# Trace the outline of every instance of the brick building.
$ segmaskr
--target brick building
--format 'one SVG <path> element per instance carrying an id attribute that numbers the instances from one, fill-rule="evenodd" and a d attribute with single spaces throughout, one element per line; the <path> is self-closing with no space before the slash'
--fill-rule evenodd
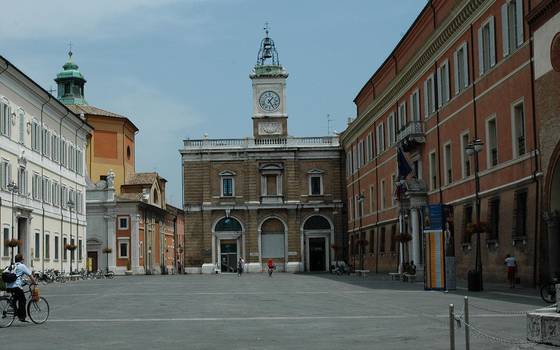
<path id="1" fill-rule="evenodd" d="M 540 223 L 539 191 L 542 178 L 538 161 L 537 124 L 535 119 L 530 34 L 527 18 L 532 3 L 527 0 L 435 0 L 428 2 L 415 21 L 378 70 L 368 80 L 356 97 L 357 116 L 341 136 L 341 143 L 346 153 L 348 224 L 351 257 L 373 271 L 395 271 L 404 260 L 414 260 L 422 272 L 425 250 L 423 239 L 424 207 L 429 204 L 449 205 L 448 230 L 452 239 L 445 254 L 455 256 L 457 277 L 464 280 L 475 264 L 475 239 L 470 230 L 476 217 L 475 182 L 475 164 L 479 163 L 480 195 L 480 217 L 487 225 L 482 241 L 481 257 L 484 268 L 484 280 L 505 281 L 504 262 L 506 254 L 515 254 L 519 263 L 518 274 L 523 284 L 531 284 L 538 278 L 540 265 L 535 263 L 538 244 L 536 237 Z M 405 179 L 398 179 L 397 151 L 400 147 L 412 168 L 412 173 Z M 476 138 L 484 142 L 481 151 L 469 156 L 465 150 Z M 410 234 L 411 241 L 402 245 L 395 240 L 401 233 Z M 401 188 L 399 201 L 395 195 L 397 184 Z"/>
<path id="2" fill-rule="evenodd" d="M 263 266 L 271 258 L 282 271 L 326 271 L 336 258 L 335 253 L 342 244 L 344 225 L 342 206 L 343 194 L 342 157 L 337 137 L 293 137 L 288 135 L 285 86 L 288 74 L 279 62 L 274 43 L 267 35 L 262 41 L 257 63 L 250 76 L 253 88 L 253 138 L 185 140 L 181 151 L 183 168 L 185 223 L 185 265 L 187 272 L 211 273 L 217 269 L 223 272 L 237 271 L 237 261 L 241 257 L 247 261 L 249 272 L 261 272 Z"/>

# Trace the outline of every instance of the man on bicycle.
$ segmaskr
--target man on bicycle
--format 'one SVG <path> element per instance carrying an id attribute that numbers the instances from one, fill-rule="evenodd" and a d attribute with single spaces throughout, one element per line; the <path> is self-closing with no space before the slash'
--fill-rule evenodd
<path id="1" fill-rule="evenodd" d="M 25 312 L 26 299 L 25 294 L 22 287 L 25 285 L 24 276 L 27 275 L 33 284 L 37 284 L 33 276 L 31 271 L 23 262 L 24 259 L 22 254 L 17 254 L 14 259 L 15 263 L 15 267 L 10 266 L 7 270 L 12 267 L 12 271 L 16 274 L 16 278 L 15 282 L 9 283 L 6 286 L 6 291 L 12 293 L 16 301 L 17 307 L 17 315 L 20 321 L 24 322 L 28 322 L 26 319 L 26 310 Z"/>

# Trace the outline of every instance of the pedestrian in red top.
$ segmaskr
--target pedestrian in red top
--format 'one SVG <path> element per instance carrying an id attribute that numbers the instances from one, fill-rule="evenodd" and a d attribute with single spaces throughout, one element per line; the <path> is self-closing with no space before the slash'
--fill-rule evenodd
<path id="1" fill-rule="evenodd" d="M 268 270 L 268 274 L 270 278 L 271 276 L 275 266 L 274 265 L 273 261 L 271 260 L 273 259 L 269 259 L 267 263 Z"/>

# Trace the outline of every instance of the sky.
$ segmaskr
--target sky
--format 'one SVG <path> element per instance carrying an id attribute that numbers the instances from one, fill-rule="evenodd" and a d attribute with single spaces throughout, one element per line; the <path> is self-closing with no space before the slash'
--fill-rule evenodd
<path id="1" fill-rule="evenodd" d="M 295 136 L 317 136 L 344 131 L 348 117 L 354 117 L 356 112 L 353 100 L 361 88 L 390 53 L 425 5 L 427 0 L 286 0 L 282 1 L 254 0 L 20 0 L 5 2 L 2 6 L 2 19 L 0 23 L 0 53 L 47 90 L 55 87 L 54 78 L 67 59 L 68 43 L 72 43 L 73 59 L 86 79 L 85 96 L 90 105 L 127 116 L 140 129 L 136 139 L 136 171 L 141 172 L 156 171 L 167 180 L 167 202 L 181 206 L 181 164 L 179 150 L 185 138 L 196 139 L 207 133 L 209 138 L 240 138 L 252 136 L 252 90 L 249 74 L 255 64 L 265 22 L 269 22 L 270 36 L 275 42 L 280 62 L 289 72 L 286 96 L 289 134 Z"/>

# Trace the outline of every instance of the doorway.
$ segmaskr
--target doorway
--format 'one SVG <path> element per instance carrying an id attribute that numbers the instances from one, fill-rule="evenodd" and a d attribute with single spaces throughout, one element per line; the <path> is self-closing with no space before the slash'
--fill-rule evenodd
<path id="1" fill-rule="evenodd" d="M 98 269 L 98 253 L 95 251 L 88 251 L 87 254 L 88 260 L 91 259 L 91 271 L 97 271 Z"/>
<path id="2" fill-rule="evenodd" d="M 326 271 L 326 267 L 325 262 L 326 258 L 325 243 L 325 237 L 318 237 L 316 238 L 309 238 L 309 270 L 313 272 L 314 271 Z"/>
<path id="3" fill-rule="evenodd" d="M 237 272 L 237 240 L 220 240 L 220 254 L 221 272 Z"/>

